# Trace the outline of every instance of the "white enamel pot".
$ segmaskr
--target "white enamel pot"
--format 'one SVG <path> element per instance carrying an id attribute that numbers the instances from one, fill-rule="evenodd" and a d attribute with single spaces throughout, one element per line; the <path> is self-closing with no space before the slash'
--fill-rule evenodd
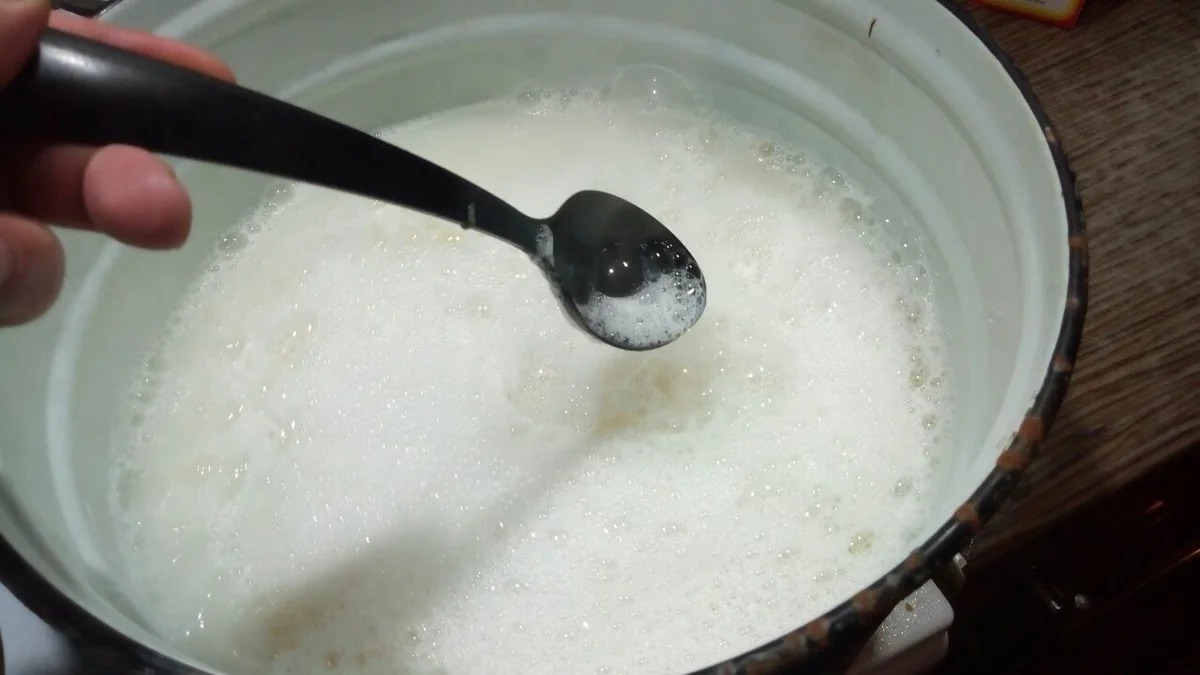
<path id="1" fill-rule="evenodd" d="M 797 617 L 797 630 L 706 670 L 715 673 L 839 672 L 892 607 L 951 561 L 1003 501 L 1036 454 L 1062 402 L 1077 351 L 1086 303 L 1087 246 L 1073 179 L 1052 128 L 1020 73 L 952 0 L 508 0 L 488 3 L 465 0 L 256 0 L 123 0 L 100 19 L 154 31 L 210 48 L 230 63 L 246 86 L 288 99 L 363 129 L 375 129 L 426 114 L 508 94 L 529 80 L 562 78 L 632 62 L 653 61 L 687 76 L 728 116 L 809 147 L 848 170 L 915 228 L 928 257 L 936 302 L 949 333 L 957 404 L 952 458 L 938 508 L 918 547 L 892 570 L 822 616 Z M 79 640 L 100 672 L 215 673 L 178 652 L 130 610 L 106 546 L 110 526 L 90 505 L 105 504 L 106 448 L 123 384 L 178 298 L 185 292 L 222 229 L 246 215 L 261 197 L 266 180 L 227 170 L 179 163 L 198 210 L 193 242 L 179 253 L 155 254 L 134 251 L 86 233 L 62 232 L 69 262 L 66 287 L 54 311 L 32 325 L 0 331 L 0 572 L 12 592 L 50 623 Z"/>

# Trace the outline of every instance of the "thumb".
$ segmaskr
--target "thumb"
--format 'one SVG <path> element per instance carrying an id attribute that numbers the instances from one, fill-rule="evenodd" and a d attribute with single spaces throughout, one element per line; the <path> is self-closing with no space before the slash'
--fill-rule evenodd
<path id="1" fill-rule="evenodd" d="M 0 0 L 0 88 L 10 82 L 21 70 L 35 49 L 37 42 L 49 21 L 50 9 L 49 0 Z"/>

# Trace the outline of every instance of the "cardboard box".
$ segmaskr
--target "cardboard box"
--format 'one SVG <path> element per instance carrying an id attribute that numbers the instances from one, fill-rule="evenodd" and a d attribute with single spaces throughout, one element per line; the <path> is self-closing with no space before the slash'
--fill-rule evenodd
<path id="1" fill-rule="evenodd" d="M 974 0 L 975 4 L 985 7 L 1044 22 L 1067 29 L 1074 28 L 1086 0 Z"/>

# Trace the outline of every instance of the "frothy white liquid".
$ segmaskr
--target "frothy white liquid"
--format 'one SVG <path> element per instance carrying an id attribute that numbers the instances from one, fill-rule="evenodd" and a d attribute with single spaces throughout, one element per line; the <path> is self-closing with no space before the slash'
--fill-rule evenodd
<path id="1" fill-rule="evenodd" d="M 541 274 L 523 254 L 490 238 L 389 206 L 309 187 L 296 187 L 220 244 L 212 272 L 203 277 L 142 372 L 116 446 L 113 507 L 125 528 L 124 556 L 145 613 L 186 653 L 235 673 L 663 673 L 699 668 L 757 646 L 825 610 L 902 558 L 924 520 L 947 398 L 935 316 L 927 298 L 911 284 L 920 270 L 896 262 L 872 230 L 871 200 L 846 178 L 790 149 L 703 115 L 606 102 L 592 94 L 555 94 L 475 106 L 386 131 L 384 137 L 476 180 L 530 214 L 547 215 L 577 189 L 595 188 L 626 197 L 666 223 L 701 261 L 708 283 L 707 313 L 697 326 L 665 349 L 630 354 L 592 341 L 566 320 Z"/>
<path id="2" fill-rule="evenodd" d="M 646 349 L 669 343 L 685 333 L 696 321 L 705 307 L 706 294 L 704 287 L 698 280 L 683 272 L 675 272 L 654 278 L 636 293 L 625 297 L 610 297 L 594 292 L 589 302 L 578 306 L 581 315 L 589 327 L 603 335 L 617 338 L 619 343 L 638 349 Z"/>

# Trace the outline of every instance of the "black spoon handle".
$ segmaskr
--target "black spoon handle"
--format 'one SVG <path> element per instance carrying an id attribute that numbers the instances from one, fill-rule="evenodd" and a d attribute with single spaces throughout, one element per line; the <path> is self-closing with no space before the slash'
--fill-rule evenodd
<path id="1" fill-rule="evenodd" d="M 10 85 L 0 91 L 0 135 L 28 136 L 53 141 L 93 145 L 118 143 L 134 145 L 156 152 L 241 168 L 341 190 L 404 206 L 492 234 L 533 253 L 539 224 L 480 187 L 431 162 L 360 131 L 261 93 L 71 34 L 48 29 L 29 64 Z"/>

